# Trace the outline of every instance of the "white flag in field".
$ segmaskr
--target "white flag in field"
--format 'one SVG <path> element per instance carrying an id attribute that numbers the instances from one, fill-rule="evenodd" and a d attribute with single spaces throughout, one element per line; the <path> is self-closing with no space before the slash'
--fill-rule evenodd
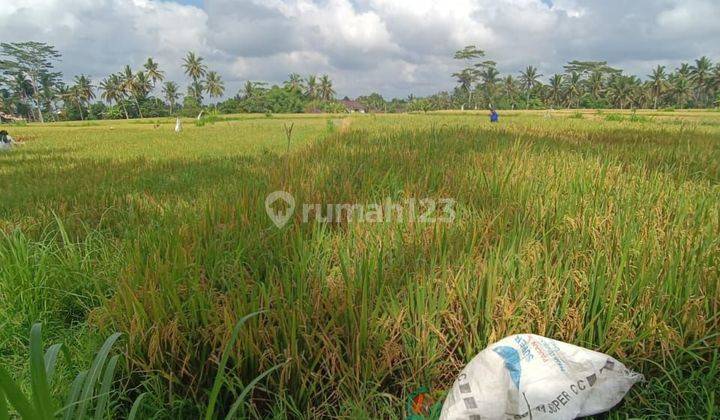
<path id="1" fill-rule="evenodd" d="M 179 117 L 176 118 L 175 132 L 178 133 L 182 131 L 182 125 L 181 121 Z"/>
<path id="2" fill-rule="evenodd" d="M 626 368 L 622 363 L 607 355 L 566 343 L 531 334 L 509 336 L 490 346 L 478 354 L 462 371 L 455 382 L 444 403 L 440 420 L 465 419 L 469 420 L 492 419 L 572 419 L 596 414 L 607 411 L 620 402 L 634 384 L 643 379 L 641 375 Z"/>

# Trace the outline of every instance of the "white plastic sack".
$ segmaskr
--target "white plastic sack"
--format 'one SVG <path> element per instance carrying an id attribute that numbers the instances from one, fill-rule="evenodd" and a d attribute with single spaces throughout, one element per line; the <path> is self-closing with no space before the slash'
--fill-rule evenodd
<path id="1" fill-rule="evenodd" d="M 634 384 L 643 379 L 642 375 L 632 371 L 610 356 L 566 343 L 531 334 L 525 334 L 507 337 L 483 350 L 465 367 L 456 380 L 444 403 L 440 420 L 467 419 L 471 420 L 490 419 L 572 419 L 608 411 L 620 401 Z"/>

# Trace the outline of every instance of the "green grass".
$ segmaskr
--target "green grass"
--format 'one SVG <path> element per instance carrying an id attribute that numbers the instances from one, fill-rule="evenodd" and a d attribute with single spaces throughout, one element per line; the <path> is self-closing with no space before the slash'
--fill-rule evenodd
<path id="1" fill-rule="evenodd" d="M 117 331 L 123 334 L 123 380 L 115 382 L 124 412 L 144 391 L 142 413 L 162 418 L 202 417 L 211 401 L 215 415 L 224 416 L 243 395 L 241 411 L 254 417 L 401 417 L 406 396 L 421 385 L 447 390 L 460 368 L 489 343 L 512 333 L 533 332 L 606 352 L 647 376 L 649 382 L 637 385 L 611 416 L 717 416 L 720 309 L 720 128 L 717 113 L 676 111 L 670 117 L 684 124 L 667 124 L 661 113 L 637 112 L 642 124 L 633 123 L 629 111 L 557 113 L 502 112 L 501 124 L 490 125 L 484 113 L 340 116 L 231 116 L 200 127 L 186 119 L 182 134 L 174 134 L 172 119 L 143 124 L 121 121 L 17 127 L 12 133 L 26 144 L 0 157 L 0 301 L 0 353 L 4 364 L 19 380 L 28 376 L 26 337 L 33 323 L 40 321 L 50 342 L 65 342 L 72 356 L 89 364 L 102 339 Z M 454 223 L 302 224 L 298 212 L 286 228 L 277 229 L 264 212 L 265 195 L 275 190 L 291 191 L 298 203 L 375 203 L 387 198 L 454 198 L 458 215 Z M 57 372 L 57 388 L 72 381 L 72 370 Z M 289 152 L 283 126 L 295 123 Z M 277 367 L 246 394 L 242 392 L 261 374 Z M 236 330 L 239 319 L 258 311 L 264 311 Z M 219 371 L 225 372 L 221 389 L 211 392 Z"/>

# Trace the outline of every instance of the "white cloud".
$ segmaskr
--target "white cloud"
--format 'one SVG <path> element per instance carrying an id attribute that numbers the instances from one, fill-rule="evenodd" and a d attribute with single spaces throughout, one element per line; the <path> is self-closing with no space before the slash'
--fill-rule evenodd
<path id="1" fill-rule="evenodd" d="M 0 37 L 3 41 L 38 40 L 55 44 L 65 57 L 60 65 L 67 78 L 82 72 L 99 79 L 128 63 L 137 68 L 149 56 L 155 57 L 173 80 L 184 82 L 180 61 L 187 50 L 197 51 L 226 79 L 229 94 L 234 94 L 246 78 L 280 82 L 289 72 L 330 74 L 340 94 L 353 96 L 375 90 L 390 96 L 428 93 L 453 87 L 452 73 L 457 65 L 451 58 L 455 50 L 472 43 L 487 51 L 489 59 L 497 60 L 500 71 L 515 73 L 528 64 L 538 65 L 545 75 L 561 71 L 564 63 L 572 59 L 605 59 L 643 75 L 655 62 L 672 65 L 704 55 L 720 59 L 720 3 L 716 0 L 637 0 L 631 3 L 621 0 L 446 0 L 207 0 L 203 8 L 157 0 L 0 0 Z"/>

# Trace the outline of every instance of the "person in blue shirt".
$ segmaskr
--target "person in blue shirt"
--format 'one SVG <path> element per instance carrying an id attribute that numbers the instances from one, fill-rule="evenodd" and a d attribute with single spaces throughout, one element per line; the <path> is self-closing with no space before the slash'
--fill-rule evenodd
<path id="1" fill-rule="evenodd" d="M 490 117 L 490 121 L 491 123 L 495 123 L 499 122 L 499 115 L 496 111 L 496 110 L 491 108 Z"/>

